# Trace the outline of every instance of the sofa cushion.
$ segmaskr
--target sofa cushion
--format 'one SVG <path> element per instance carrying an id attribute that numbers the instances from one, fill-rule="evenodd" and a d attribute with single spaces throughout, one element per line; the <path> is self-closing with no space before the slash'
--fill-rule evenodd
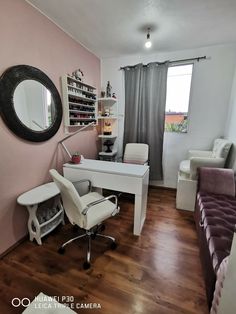
<path id="1" fill-rule="evenodd" d="M 200 209 L 201 215 L 201 222 L 203 225 L 204 230 L 212 260 L 212 265 L 216 273 L 219 266 L 223 259 L 230 254 L 233 236 L 235 230 L 236 220 L 236 199 L 231 196 L 212 194 L 207 193 L 203 192 L 199 192 L 197 196 L 198 204 Z"/>
<path id="2" fill-rule="evenodd" d="M 213 152 L 212 156 L 216 158 L 222 158 L 226 159 L 228 155 L 230 149 L 232 145 L 232 142 L 227 141 L 229 140 L 218 138 L 220 139 L 215 139 L 213 147 Z"/>
<path id="3" fill-rule="evenodd" d="M 235 196 L 235 182 L 234 173 L 233 169 L 212 168 L 206 167 L 202 167 L 204 168 L 199 168 L 199 191 L 214 194 L 222 194 L 231 196 Z"/>

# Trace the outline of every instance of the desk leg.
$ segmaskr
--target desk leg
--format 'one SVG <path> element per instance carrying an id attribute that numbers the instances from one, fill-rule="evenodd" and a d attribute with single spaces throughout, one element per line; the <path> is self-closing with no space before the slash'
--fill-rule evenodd
<path id="1" fill-rule="evenodd" d="M 28 226 L 29 233 L 30 239 L 30 241 L 33 241 L 34 237 L 35 238 L 38 244 L 41 245 L 42 245 L 42 243 L 40 235 L 40 228 L 38 220 L 36 214 L 38 206 L 38 204 L 35 205 L 29 206 L 27 206 L 27 208 L 29 213 Z M 33 224 L 35 228 L 35 231 L 33 230 L 32 225 Z"/>
<path id="2" fill-rule="evenodd" d="M 135 195 L 135 199 L 134 214 L 134 226 L 133 231 L 134 235 L 140 236 L 142 227 L 141 225 L 142 207 L 142 196 L 138 195 Z"/>
<path id="3" fill-rule="evenodd" d="M 147 200 L 148 190 L 148 186 L 149 172 L 144 179 L 143 182 L 142 191 L 142 195 L 135 195 L 135 199 L 134 218 L 134 226 L 133 233 L 138 236 L 140 235 L 146 218 Z"/>

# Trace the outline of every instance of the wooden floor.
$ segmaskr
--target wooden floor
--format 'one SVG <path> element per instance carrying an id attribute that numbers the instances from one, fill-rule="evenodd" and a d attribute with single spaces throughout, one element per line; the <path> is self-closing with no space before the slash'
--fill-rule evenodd
<path id="1" fill-rule="evenodd" d="M 99 303 L 102 309 L 78 309 L 77 313 L 130 314 L 166 314 L 189 313 L 203 314 L 208 313 L 207 308 L 196 234 L 192 214 L 175 210 L 175 192 L 169 190 L 150 188 L 148 202 L 147 217 L 141 237 L 132 236 L 133 206 L 132 199 L 124 199 L 120 201 L 121 211 L 118 216 L 107 221 L 105 233 L 116 236 L 119 246 L 115 251 L 108 250 L 107 240 L 95 239 L 92 245 L 92 268 L 86 272 L 82 268 L 86 246 L 85 241 L 72 243 L 67 248 L 65 255 L 61 256 L 57 252 L 57 248 L 69 238 L 75 236 L 70 225 L 66 225 L 47 237 L 43 242 L 42 246 L 26 241 L 6 256 L 0 262 L 0 314 L 17 313 L 22 313 L 23 307 L 15 308 L 11 306 L 12 298 L 17 297 L 21 298 L 26 297 L 32 300 L 40 291 L 51 296 L 74 296 L 74 303 Z"/>

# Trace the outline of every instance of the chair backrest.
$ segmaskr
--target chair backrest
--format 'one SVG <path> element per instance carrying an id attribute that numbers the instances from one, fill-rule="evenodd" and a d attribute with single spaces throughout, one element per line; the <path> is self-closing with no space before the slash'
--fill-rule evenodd
<path id="1" fill-rule="evenodd" d="M 222 139 L 218 138 L 220 139 L 215 139 L 213 147 L 212 156 L 212 157 L 217 158 L 224 158 L 222 159 L 226 160 L 229 152 L 232 145 L 232 142 L 231 142 L 226 139 Z"/>
<path id="2" fill-rule="evenodd" d="M 68 180 L 59 174 L 55 169 L 51 169 L 49 172 L 58 188 L 60 191 L 63 203 L 63 206 L 65 210 L 67 216 L 71 224 L 75 224 L 83 228 L 86 219 L 84 215 L 82 215 L 82 211 L 84 208 L 83 202 L 82 202 L 79 194 L 72 183 Z"/>
<path id="3" fill-rule="evenodd" d="M 125 149 L 123 161 L 124 163 L 139 164 L 144 164 L 148 162 L 149 148 L 150 147 L 146 144 L 140 143 L 128 143 L 127 145 L 126 143 Z"/>

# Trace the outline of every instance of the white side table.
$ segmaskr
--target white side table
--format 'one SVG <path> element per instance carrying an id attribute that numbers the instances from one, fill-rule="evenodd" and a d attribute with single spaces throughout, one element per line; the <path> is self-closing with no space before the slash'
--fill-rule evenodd
<path id="1" fill-rule="evenodd" d="M 30 241 L 36 240 L 39 245 L 42 245 L 42 241 L 41 238 L 52 231 L 54 229 L 61 223 L 64 224 L 64 210 L 60 201 L 60 192 L 55 183 L 51 182 L 37 187 L 21 195 L 17 198 L 17 202 L 21 205 L 23 205 L 27 207 L 29 213 L 28 226 Z M 37 210 L 41 202 L 42 203 L 52 198 L 54 198 L 53 208 L 57 208 L 59 211 L 52 217 L 48 220 L 42 223 L 39 222 L 37 215 Z"/>

